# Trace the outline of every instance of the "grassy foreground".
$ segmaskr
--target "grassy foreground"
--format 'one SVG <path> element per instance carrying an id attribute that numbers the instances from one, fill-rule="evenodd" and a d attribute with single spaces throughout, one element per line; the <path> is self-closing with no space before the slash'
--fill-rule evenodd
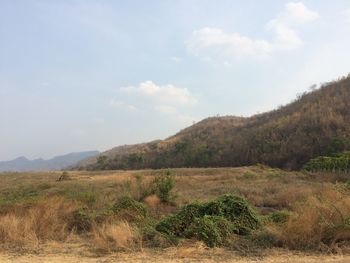
<path id="1" fill-rule="evenodd" d="M 278 262 L 290 262 L 285 255 L 293 255 L 289 258 L 315 254 L 316 261 L 331 254 L 339 256 L 350 255 L 350 193 L 349 174 L 316 174 L 291 172 L 260 166 L 251 167 L 207 169 L 171 169 L 171 175 L 167 176 L 168 170 L 116 171 L 90 172 L 75 171 L 62 175 L 62 172 L 39 173 L 0 173 L 0 260 L 10 262 L 12 253 L 44 255 L 51 252 L 53 259 L 59 253 L 72 254 L 81 257 L 92 257 L 101 256 L 111 261 L 116 253 L 123 254 L 124 259 L 162 261 L 165 254 L 167 258 L 201 258 L 202 261 L 219 259 L 223 261 L 235 258 L 243 261 L 251 257 L 265 258 L 268 263 L 271 257 L 280 258 Z M 223 207 L 219 197 L 227 194 L 239 198 L 236 204 L 233 198 L 233 207 Z M 245 211 L 250 212 L 248 220 L 245 214 L 238 220 L 230 216 L 236 211 L 240 216 Z M 305 262 L 313 262 L 310 256 Z M 251 227 L 246 227 L 247 221 Z M 169 177 L 169 181 L 163 180 Z"/>

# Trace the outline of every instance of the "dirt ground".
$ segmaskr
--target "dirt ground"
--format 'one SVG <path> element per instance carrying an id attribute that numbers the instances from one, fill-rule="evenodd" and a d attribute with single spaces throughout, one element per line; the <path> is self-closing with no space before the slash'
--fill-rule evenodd
<path id="1" fill-rule="evenodd" d="M 301 252 L 293 252 L 281 249 L 275 249 L 265 250 L 254 256 L 242 256 L 233 251 L 221 248 L 207 248 L 202 242 L 189 242 L 180 246 L 163 249 L 145 249 L 142 251 L 133 251 L 114 253 L 106 255 L 98 255 L 86 249 L 86 245 L 80 242 L 62 243 L 51 242 L 42 247 L 36 252 L 26 253 L 12 252 L 0 252 L 0 262 L 33 263 L 86 263 L 98 263 L 121 262 L 142 263 L 146 262 L 159 263 L 174 263 L 181 262 L 185 263 L 196 262 L 202 262 L 206 263 L 213 262 L 223 262 L 254 263 L 258 262 L 265 263 L 326 263 L 330 262 L 335 263 L 350 263 L 350 255 L 328 255 L 308 254 Z"/>
<path id="2" fill-rule="evenodd" d="M 213 255 L 212 256 L 205 254 L 205 255 L 185 256 L 187 257 L 165 253 L 158 254 L 143 252 L 144 253 L 139 252 L 137 253 L 133 253 L 113 254 L 108 256 L 96 257 L 90 257 L 71 254 L 41 254 L 37 255 L 33 254 L 26 255 L 6 254 L 0 254 L 0 262 L 8 262 L 27 263 L 36 262 L 41 263 L 45 262 L 60 263 L 64 262 L 69 263 L 94 262 L 98 263 L 117 262 L 161 262 L 165 263 L 169 262 L 182 262 L 186 263 L 193 262 L 229 262 L 246 263 L 250 262 L 273 263 L 317 263 L 321 262 L 346 263 L 350 262 L 350 256 L 308 256 L 288 254 L 284 255 L 274 255 L 261 258 L 249 258 L 223 256 Z"/>

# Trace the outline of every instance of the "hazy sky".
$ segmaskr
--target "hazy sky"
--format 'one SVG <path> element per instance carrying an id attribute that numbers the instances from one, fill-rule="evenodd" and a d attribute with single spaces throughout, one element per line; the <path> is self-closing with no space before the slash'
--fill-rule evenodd
<path id="1" fill-rule="evenodd" d="M 111 1 L 85 0 L 0 0 L 0 161 L 24 155 L 30 158 L 49 157 L 74 151 L 104 150 L 118 145 L 136 143 L 166 137 L 202 118 L 215 115 L 241 115 L 246 116 L 272 109 L 295 98 L 298 93 L 308 90 L 311 85 L 333 80 L 350 72 L 350 1 L 320 0 L 297 2 L 270 0 L 259 1 L 207 0 Z"/>

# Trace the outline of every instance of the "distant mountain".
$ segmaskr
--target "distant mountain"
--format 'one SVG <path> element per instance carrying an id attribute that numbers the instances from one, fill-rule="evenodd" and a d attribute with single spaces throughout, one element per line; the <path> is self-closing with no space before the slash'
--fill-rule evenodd
<path id="1" fill-rule="evenodd" d="M 77 152 L 55 157 L 51 159 L 47 160 L 41 159 L 29 160 L 24 157 L 20 157 L 10 161 L 0 161 L 0 172 L 7 171 L 39 171 L 58 170 L 66 168 L 73 165 L 82 160 L 90 157 L 98 155 L 100 153 L 97 151 L 89 151 L 87 152 Z"/>
<path id="2" fill-rule="evenodd" d="M 252 116 L 247 118 L 230 116 L 208 118 L 181 131 L 175 135 L 164 140 L 147 143 L 117 147 L 91 158 L 79 162 L 76 168 L 89 170 L 120 169 L 162 168 L 175 167 L 218 167 L 241 166 L 263 163 L 271 166 L 292 169 L 299 169 L 310 159 L 320 155 L 325 155 L 350 149 L 350 76 L 324 84 L 318 89 L 306 92 L 289 104 L 272 111 Z"/>

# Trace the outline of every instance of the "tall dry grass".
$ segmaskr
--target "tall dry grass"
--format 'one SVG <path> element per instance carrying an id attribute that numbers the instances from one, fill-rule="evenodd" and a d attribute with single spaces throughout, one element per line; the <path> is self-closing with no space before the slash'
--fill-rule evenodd
<path id="1" fill-rule="evenodd" d="M 65 239 L 70 233 L 68 225 L 73 212 L 77 208 L 74 203 L 65 201 L 63 198 L 53 197 L 48 199 L 40 201 L 28 207 L 14 208 L 13 211 L 0 216 L 0 242 L 2 247 L 31 248 L 37 247 L 42 242 L 50 240 L 64 241 Z"/>
<path id="2" fill-rule="evenodd" d="M 159 198 L 157 195 L 153 194 L 153 195 L 148 196 L 143 199 L 143 202 L 150 208 L 154 210 L 156 210 L 159 206 L 161 203 L 160 199 Z"/>
<path id="3" fill-rule="evenodd" d="M 141 249 L 141 239 L 136 229 L 129 225 L 129 223 L 125 221 L 119 221 L 117 222 L 108 222 L 98 225 L 94 225 L 92 229 L 92 239 L 94 248 L 98 251 L 107 253 L 108 252 L 123 250 L 132 251 Z"/>
<path id="4" fill-rule="evenodd" d="M 335 190 L 325 189 L 318 195 L 308 197 L 306 201 L 301 203 L 297 204 L 293 210 L 294 213 L 287 222 L 278 228 L 274 227 L 270 228 L 271 233 L 274 235 L 279 245 L 293 249 L 309 249 L 332 250 L 337 248 L 342 243 L 346 243 L 350 242 L 350 196 L 341 193 Z"/>

